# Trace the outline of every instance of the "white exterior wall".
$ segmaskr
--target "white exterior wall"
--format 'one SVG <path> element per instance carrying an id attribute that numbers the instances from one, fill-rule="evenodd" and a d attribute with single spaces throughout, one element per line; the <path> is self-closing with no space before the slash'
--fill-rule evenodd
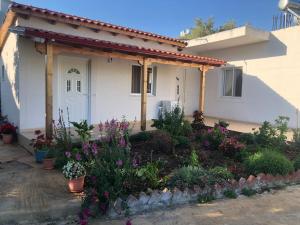
<path id="1" fill-rule="evenodd" d="M 20 112 L 19 111 L 20 107 L 19 90 L 19 54 L 17 45 L 18 41 L 17 35 L 13 34 L 9 34 L 5 45 L 1 53 L 0 67 L 0 74 L 2 71 L 2 65 L 4 65 L 4 74 L 1 74 L 0 80 L 1 84 L 1 105 L 2 115 L 7 115 L 9 121 L 13 123 L 17 126 L 20 127 L 19 120 L 19 116 Z"/>
<path id="2" fill-rule="evenodd" d="M 296 127 L 298 119 L 297 111 L 300 107 L 300 65 L 299 61 L 300 55 L 300 46 L 299 42 L 300 34 L 300 26 L 285 29 L 271 32 L 270 41 L 249 45 L 236 47 L 220 50 L 200 53 L 204 55 L 218 58 L 222 58 L 228 62 L 228 66 L 235 66 L 243 68 L 243 81 L 242 98 L 238 98 L 222 97 L 222 69 L 218 68 L 207 73 L 206 86 L 205 115 L 214 117 L 248 122 L 261 123 L 266 120 L 271 122 L 280 115 L 291 117 L 289 126 Z"/>
<path id="3" fill-rule="evenodd" d="M 177 48 L 171 45 L 165 44 L 159 44 L 158 42 L 150 41 L 146 41 L 146 42 L 141 39 L 137 38 L 130 39 L 130 38 L 124 35 L 119 34 L 114 36 L 110 33 L 105 31 L 101 31 L 97 33 L 88 28 L 80 27 L 76 29 L 73 28 L 69 25 L 61 23 L 56 23 L 54 26 L 44 20 L 39 19 L 34 17 L 30 17 L 30 18 L 26 20 L 18 17 L 18 26 L 32 27 L 37 29 L 41 29 L 55 32 L 78 36 L 79 36 L 113 42 L 120 43 L 134 45 L 147 48 L 152 48 L 164 50 L 169 51 L 177 51 Z"/>
<path id="4" fill-rule="evenodd" d="M 140 121 L 140 96 L 131 94 L 131 81 L 132 65 L 137 62 L 117 59 L 113 59 L 109 64 L 107 58 L 99 57 L 94 57 L 89 60 L 91 60 L 91 123 L 96 124 L 104 120 L 115 118 L 120 119 L 124 116 L 131 121 L 135 120 Z M 20 38 L 19 43 L 20 58 L 21 96 L 21 129 L 31 129 L 44 127 L 45 119 L 45 78 L 44 56 L 37 52 L 34 47 L 34 43 L 28 39 Z M 184 104 L 185 111 L 186 115 L 191 115 L 194 110 L 198 109 L 199 93 L 199 72 L 195 69 L 185 69 L 173 66 L 163 65 L 157 65 L 157 81 L 156 96 L 148 96 L 147 107 L 147 119 L 150 120 L 156 117 L 159 103 L 163 100 L 176 100 L 176 88 L 177 82 L 176 77 L 180 78 L 180 86 L 181 94 L 180 99 Z M 54 104 L 54 119 L 57 119 L 58 109 L 59 111 L 58 99 L 60 98 L 58 89 L 59 83 L 58 79 L 59 73 L 59 61 L 58 57 L 54 57 L 54 94 L 53 98 Z"/>

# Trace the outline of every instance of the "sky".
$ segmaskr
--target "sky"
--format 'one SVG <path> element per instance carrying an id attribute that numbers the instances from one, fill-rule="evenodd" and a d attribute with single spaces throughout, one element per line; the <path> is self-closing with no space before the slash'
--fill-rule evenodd
<path id="1" fill-rule="evenodd" d="M 269 30 L 272 28 L 272 16 L 279 14 L 278 6 L 278 0 L 16 0 L 17 2 L 36 6 L 62 12 L 90 18 L 112 23 L 118 25 L 125 26 L 172 37 L 178 37 L 181 31 L 193 26 L 195 18 L 199 18 L 206 19 L 210 17 L 214 18 L 217 27 L 229 20 L 235 20 L 239 26 L 250 24 L 254 27 Z"/>

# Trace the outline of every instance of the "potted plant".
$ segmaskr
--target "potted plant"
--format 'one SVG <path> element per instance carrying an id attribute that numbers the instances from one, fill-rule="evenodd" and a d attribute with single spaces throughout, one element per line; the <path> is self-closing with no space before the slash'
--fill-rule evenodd
<path id="1" fill-rule="evenodd" d="M 3 124 L 2 124 L 0 128 L 0 132 L 2 135 L 2 139 L 4 144 L 11 144 L 13 140 L 14 135 L 16 134 L 16 129 L 18 128 L 12 124 L 8 122 Z"/>
<path id="2" fill-rule="evenodd" d="M 55 152 L 53 148 L 49 148 L 49 149 L 43 161 L 43 168 L 46 170 L 52 170 L 54 168 L 55 158 Z"/>
<path id="3" fill-rule="evenodd" d="M 52 144 L 52 140 L 46 138 L 44 134 L 42 134 L 40 130 L 36 130 L 35 132 L 36 138 L 34 139 L 32 139 L 31 145 L 32 145 L 35 151 L 35 156 L 37 164 L 38 163 L 42 163 L 44 159 L 48 153 L 49 149 L 50 149 Z"/>
<path id="4" fill-rule="evenodd" d="M 66 165 L 63 168 L 63 173 L 66 179 L 68 179 L 68 185 L 70 192 L 74 193 L 78 193 L 83 191 L 84 187 L 84 183 L 86 171 L 85 168 L 80 162 L 71 160 L 72 161 L 68 161 Z"/>

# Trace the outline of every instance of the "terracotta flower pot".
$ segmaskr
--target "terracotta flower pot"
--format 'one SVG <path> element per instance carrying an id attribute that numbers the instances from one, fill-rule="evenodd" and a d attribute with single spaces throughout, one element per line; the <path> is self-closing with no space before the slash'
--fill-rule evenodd
<path id="1" fill-rule="evenodd" d="M 43 163 L 43 168 L 46 170 L 52 170 L 54 167 L 54 158 L 44 158 Z"/>
<path id="2" fill-rule="evenodd" d="M 11 144 L 13 140 L 13 135 L 11 134 L 2 134 L 2 140 L 4 144 Z"/>
<path id="3" fill-rule="evenodd" d="M 69 191 L 72 193 L 78 193 L 82 192 L 84 188 L 84 184 L 85 176 L 81 176 L 83 177 L 80 177 L 76 179 L 69 180 L 68 183 Z"/>

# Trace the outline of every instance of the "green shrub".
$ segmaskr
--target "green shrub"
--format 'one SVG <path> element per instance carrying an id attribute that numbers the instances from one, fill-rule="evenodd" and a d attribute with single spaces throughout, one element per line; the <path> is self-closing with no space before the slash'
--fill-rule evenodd
<path id="1" fill-rule="evenodd" d="M 241 192 L 244 196 L 250 197 L 256 194 L 256 191 L 252 189 L 247 188 L 243 188 Z"/>
<path id="2" fill-rule="evenodd" d="M 300 169 L 300 156 L 299 156 L 295 159 L 294 164 L 294 168 L 296 171 Z"/>
<path id="3" fill-rule="evenodd" d="M 144 166 L 143 166 L 136 171 L 137 176 L 141 179 L 143 183 L 147 183 L 147 186 L 150 188 L 156 189 L 157 188 L 162 184 L 159 174 L 159 166 L 157 162 L 151 162 L 153 163 L 148 163 Z"/>
<path id="4" fill-rule="evenodd" d="M 187 137 L 183 136 L 176 136 L 178 137 L 174 137 L 173 142 L 174 143 L 176 147 L 189 147 L 191 145 L 190 141 Z"/>
<path id="5" fill-rule="evenodd" d="M 255 144 L 255 138 L 254 134 L 250 133 L 243 133 L 239 135 L 239 141 L 247 145 L 251 145 Z"/>
<path id="6" fill-rule="evenodd" d="M 136 134 L 130 136 L 129 138 L 130 142 L 140 142 L 144 141 L 143 142 L 147 141 L 151 138 L 151 134 L 148 132 L 142 131 L 144 132 L 140 132 Z"/>
<path id="7" fill-rule="evenodd" d="M 213 183 L 221 183 L 223 182 L 234 178 L 233 174 L 225 167 L 221 167 L 220 166 L 213 168 L 209 170 L 209 172 L 211 176 L 212 179 L 211 179 Z"/>
<path id="8" fill-rule="evenodd" d="M 194 149 L 193 149 L 189 158 L 188 166 L 189 165 L 195 167 L 201 166 L 200 165 L 199 159 L 197 153 Z"/>
<path id="9" fill-rule="evenodd" d="M 209 194 L 201 194 L 203 195 L 198 195 L 198 203 L 203 204 L 211 202 L 216 199 L 215 198 L 213 195 Z"/>
<path id="10" fill-rule="evenodd" d="M 177 105 L 176 107 L 169 112 L 165 111 L 160 114 L 158 118 L 153 120 L 153 124 L 151 126 L 161 130 L 164 130 L 171 134 L 172 137 L 185 136 L 186 136 L 192 132 L 192 128 L 189 122 L 185 120 L 184 119 L 184 111 Z"/>
<path id="11" fill-rule="evenodd" d="M 171 177 L 170 184 L 171 186 L 182 187 L 190 187 L 194 185 L 205 186 L 206 183 L 208 183 L 209 177 L 209 175 L 207 171 L 201 167 L 189 166 L 184 166 L 176 171 L 172 178 Z"/>
<path id="12" fill-rule="evenodd" d="M 294 129 L 293 132 L 293 144 L 296 148 L 300 148 L 300 129 L 298 128 L 299 129 Z"/>
<path id="13" fill-rule="evenodd" d="M 258 131 L 255 131 L 254 134 L 255 143 L 263 147 L 279 147 L 283 146 L 286 142 L 287 136 L 286 138 L 286 134 L 288 130 L 288 125 L 289 117 L 279 116 L 275 121 L 275 125 L 273 125 L 269 122 L 265 121 Z"/>
<path id="14" fill-rule="evenodd" d="M 255 174 L 263 173 L 275 175 L 279 174 L 280 175 L 286 175 L 294 170 L 293 164 L 282 154 L 279 152 L 272 150 L 266 149 L 262 149 L 262 150 L 248 157 L 248 158 L 245 162 L 246 171 L 250 174 L 257 175 Z"/>
<path id="15" fill-rule="evenodd" d="M 233 199 L 237 198 L 237 194 L 232 190 L 225 190 L 223 193 L 225 197 Z"/>

